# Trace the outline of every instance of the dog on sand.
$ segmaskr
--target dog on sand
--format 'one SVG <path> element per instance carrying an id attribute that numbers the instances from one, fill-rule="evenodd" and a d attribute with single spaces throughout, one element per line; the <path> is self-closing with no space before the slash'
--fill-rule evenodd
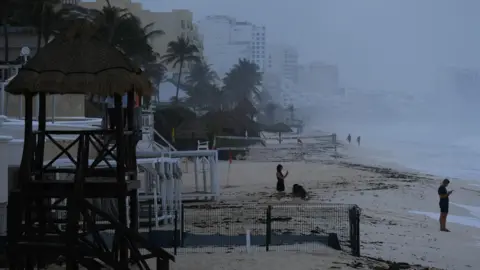
<path id="1" fill-rule="evenodd" d="M 294 197 L 298 197 L 304 200 L 307 200 L 308 196 L 308 194 L 302 185 L 296 184 L 294 184 L 292 190 L 292 196 Z"/>

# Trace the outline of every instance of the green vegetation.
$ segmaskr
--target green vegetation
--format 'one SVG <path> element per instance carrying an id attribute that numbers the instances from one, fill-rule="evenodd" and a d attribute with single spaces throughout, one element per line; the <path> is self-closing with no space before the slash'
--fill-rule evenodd
<path id="1" fill-rule="evenodd" d="M 253 137 L 260 130 L 259 125 L 253 121 L 259 118 L 270 119 L 276 105 L 272 103 L 267 92 L 261 90 L 262 74 L 256 64 L 241 58 L 222 79 L 220 78 L 200 56 L 198 47 L 189 38 L 182 36 L 168 43 L 168 47 L 165 55 L 160 55 L 152 49 L 151 42 L 152 37 L 162 37 L 163 31 L 152 30 L 153 24 L 142 25 L 141 20 L 126 10 L 111 6 L 108 0 L 102 10 L 92 10 L 72 5 L 60 5 L 60 0 L 4 0 L 0 6 L 0 18 L 6 51 L 8 51 L 8 30 L 10 26 L 30 28 L 37 36 L 38 50 L 78 20 L 89 20 L 96 25 L 99 35 L 112 45 L 118 48 L 143 69 L 155 88 L 158 97 L 159 85 L 164 80 L 167 68 L 178 68 L 178 76 L 172 81 L 177 89 L 172 105 L 168 108 L 159 108 L 155 115 L 157 130 L 167 138 L 171 138 L 171 130 L 176 128 L 178 134 L 185 137 L 203 139 L 211 138 L 215 135 L 232 135 L 243 136 L 246 130 Z M 101 105 L 87 101 L 87 108 L 95 108 L 98 112 L 88 116 L 101 116 L 103 109 Z M 179 89 L 186 91 L 187 98 L 179 100 Z M 185 67 L 189 67 L 189 72 L 184 76 Z M 7 62 L 9 55 L 4 55 Z"/>

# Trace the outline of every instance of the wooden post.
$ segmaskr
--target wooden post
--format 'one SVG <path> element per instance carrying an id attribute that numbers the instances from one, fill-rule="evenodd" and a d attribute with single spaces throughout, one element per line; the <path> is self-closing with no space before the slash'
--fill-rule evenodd
<path id="1" fill-rule="evenodd" d="M 134 181 L 138 179 L 136 173 L 131 173 L 136 171 L 137 164 L 136 155 L 136 150 L 137 132 L 135 122 L 134 106 L 135 102 L 135 93 L 131 90 L 127 95 L 127 111 L 126 109 L 127 125 L 128 131 L 133 133 L 128 135 L 127 142 L 127 164 L 126 168 L 129 173 L 129 181 Z M 129 197 L 129 202 L 130 228 L 136 232 L 138 231 L 139 221 L 138 213 L 139 211 L 138 198 L 138 194 L 137 190 L 135 190 L 130 192 Z"/>
<path id="2" fill-rule="evenodd" d="M 43 169 L 45 144 L 46 118 L 46 93 L 39 93 L 37 101 L 39 106 L 37 108 L 38 133 L 36 137 L 35 162 L 34 166 L 35 174 L 35 181 L 44 181 Z M 41 239 L 45 236 L 46 230 L 46 219 L 47 211 L 45 210 L 46 204 L 46 200 L 42 199 L 37 199 L 35 203 L 37 208 L 37 214 L 39 222 L 38 235 Z M 42 254 L 37 255 L 38 268 L 45 268 L 45 262 L 43 258 Z"/>
<path id="3" fill-rule="evenodd" d="M 24 145 L 20 169 L 20 186 L 23 188 L 27 187 L 27 185 L 30 181 L 32 160 L 33 159 L 34 145 L 33 130 L 32 126 L 33 118 L 33 95 L 29 93 L 25 95 L 25 109 L 24 132 Z M 25 203 L 25 233 L 28 237 L 32 237 L 33 231 L 32 232 L 33 223 L 32 225 L 31 207 L 31 203 Z M 25 269 L 34 269 L 34 264 L 32 255 L 29 251 L 26 255 L 26 262 Z"/>
<path id="4" fill-rule="evenodd" d="M 124 145 L 125 140 L 124 135 L 124 117 L 123 111 L 122 96 L 118 94 L 114 94 L 115 108 L 116 116 L 116 127 L 115 131 L 117 148 L 117 164 L 116 168 L 117 182 L 120 186 L 126 186 L 125 171 L 125 149 Z M 121 224 L 128 226 L 127 221 L 126 196 L 128 195 L 124 192 L 120 192 L 117 196 L 118 210 L 118 219 Z M 126 266 L 128 263 L 128 244 L 125 237 L 120 237 L 119 241 L 119 245 L 120 265 Z"/>
<path id="5" fill-rule="evenodd" d="M 271 243 L 271 237 L 272 233 L 271 224 L 272 220 L 271 219 L 272 206 L 270 205 L 268 205 L 266 213 L 266 241 L 265 245 L 266 247 L 266 251 L 269 251 L 269 247 Z"/>

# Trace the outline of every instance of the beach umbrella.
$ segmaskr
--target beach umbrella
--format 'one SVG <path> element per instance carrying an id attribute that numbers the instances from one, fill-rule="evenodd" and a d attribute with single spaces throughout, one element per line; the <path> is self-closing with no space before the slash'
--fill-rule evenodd
<path id="1" fill-rule="evenodd" d="M 264 130 L 265 131 L 267 132 L 278 133 L 279 137 L 278 138 L 279 143 L 283 142 L 282 141 L 282 133 L 286 133 L 293 132 L 293 131 L 289 126 L 284 123 L 276 123 L 276 124 L 269 126 L 265 127 Z"/>
<path id="2" fill-rule="evenodd" d="M 108 43 L 104 38 L 97 35 L 97 29 L 92 22 L 77 20 L 75 24 L 44 47 L 23 67 L 19 70 L 18 74 L 7 86 L 6 91 L 14 95 L 43 93 L 52 94 L 87 94 L 103 96 L 111 96 L 116 93 L 121 95 L 133 90 L 140 95 L 152 95 L 152 87 L 147 77 L 142 74 L 142 70 L 138 67 L 122 52 Z"/>
<path id="3" fill-rule="evenodd" d="M 284 123 L 276 123 L 276 124 L 264 127 L 264 131 L 268 132 L 277 133 L 284 133 L 293 132 L 293 131 L 289 126 Z"/>
<path id="4" fill-rule="evenodd" d="M 208 131 L 206 126 L 204 122 L 199 119 L 192 119 L 184 122 L 177 127 L 177 137 L 182 138 L 189 138 L 193 137 L 198 139 L 200 138 L 204 139 L 208 139 Z"/>

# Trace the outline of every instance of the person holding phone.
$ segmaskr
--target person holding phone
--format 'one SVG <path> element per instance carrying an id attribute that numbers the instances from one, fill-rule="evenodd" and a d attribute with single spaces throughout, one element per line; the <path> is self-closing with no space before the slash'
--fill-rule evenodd
<path id="1" fill-rule="evenodd" d="M 449 207 L 449 196 L 452 194 L 453 190 L 451 191 L 447 191 L 447 187 L 450 183 L 449 179 L 444 179 L 442 183 L 438 189 L 439 200 L 440 214 L 439 223 L 440 221 L 440 231 L 446 232 L 450 232 L 446 227 L 446 223 Z"/>
<path id="2" fill-rule="evenodd" d="M 283 170 L 283 166 L 280 164 L 278 164 L 276 170 L 276 176 L 277 180 L 276 189 L 278 192 L 284 192 L 285 190 L 285 179 L 288 175 L 288 170 L 284 175 L 282 171 Z"/>

